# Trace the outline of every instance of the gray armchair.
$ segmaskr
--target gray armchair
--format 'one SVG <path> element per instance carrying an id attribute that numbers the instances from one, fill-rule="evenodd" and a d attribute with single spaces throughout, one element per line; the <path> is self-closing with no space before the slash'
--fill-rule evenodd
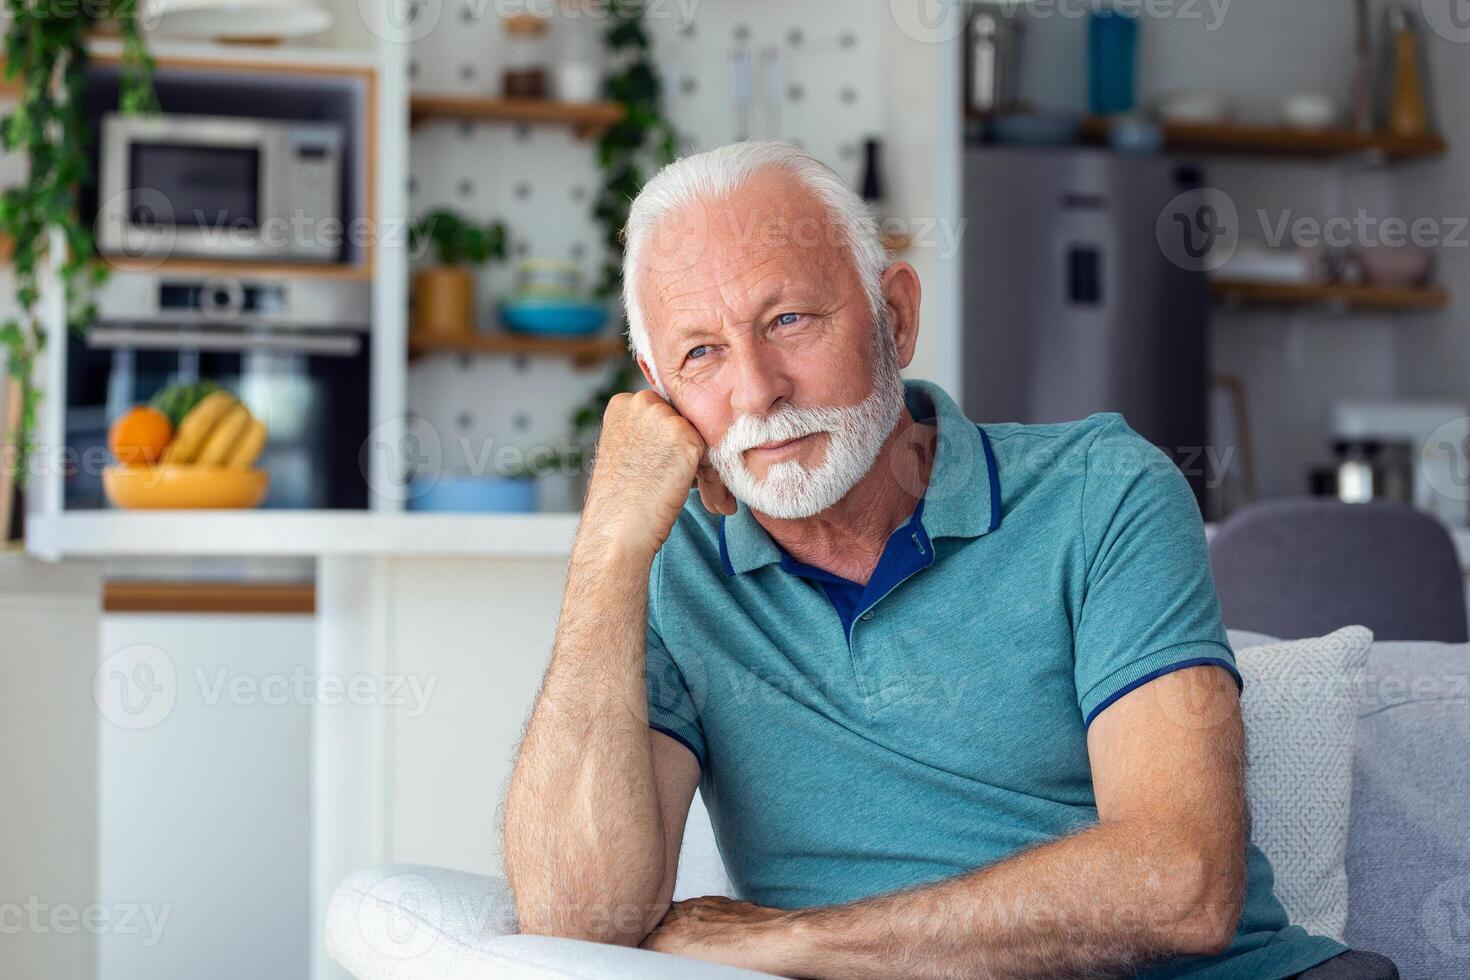
<path id="1" fill-rule="evenodd" d="M 1262 503 L 1243 510 L 1224 522 L 1211 542 L 1210 557 L 1225 626 L 1287 639 L 1321 636 L 1347 625 L 1366 625 L 1378 641 L 1433 641 L 1461 643 L 1467 640 L 1465 583 L 1453 540 L 1441 522 L 1411 507 L 1394 503 L 1345 504 L 1336 501 L 1301 498 Z"/>

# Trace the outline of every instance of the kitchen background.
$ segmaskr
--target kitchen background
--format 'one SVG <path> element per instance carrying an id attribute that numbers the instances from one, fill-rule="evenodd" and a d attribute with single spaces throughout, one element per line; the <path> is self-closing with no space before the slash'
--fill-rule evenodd
<path id="1" fill-rule="evenodd" d="M 161 0 L 144 6 L 163 115 L 123 125 L 109 144 L 101 120 L 115 105 L 123 44 L 102 30 L 88 41 L 99 180 L 81 196 L 88 221 L 111 200 L 128 200 L 88 332 L 63 338 L 53 267 L 42 268 L 37 452 L 14 513 L 0 519 L 15 541 L 0 564 L 0 768 L 10 837 L 31 845 L 0 854 L 0 880 L 60 902 L 151 903 L 170 917 L 157 942 L 118 929 L 89 937 L 7 936 L 0 974 L 135 977 L 338 976 L 320 946 L 320 915 L 330 891 L 351 870 L 391 859 L 494 872 L 490 825 L 548 651 L 582 484 L 575 449 L 593 439 L 602 399 L 633 381 L 616 304 L 597 296 L 609 243 L 598 209 L 621 123 L 654 99 L 677 153 L 744 138 L 784 138 L 805 146 L 873 198 L 894 257 L 912 262 L 923 282 L 922 332 L 909 376 L 937 381 L 981 420 L 1073 417 L 1112 409 L 1178 456 L 1212 525 L 1252 501 L 1307 493 L 1410 499 L 1455 528 L 1466 557 L 1470 27 L 1458 1 L 1278 3 L 1271 0 L 940 2 L 934 0 L 647 0 L 648 78 L 608 44 L 606 3 L 549 0 Z M 179 113 L 253 119 L 245 139 L 263 158 L 298 160 L 281 172 L 307 203 L 382 231 L 331 256 L 246 254 L 256 241 L 216 242 L 193 254 L 148 252 L 156 231 L 134 205 L 158 206 L 106 192 L 106 164 L 146 160 L 150 145 L 186 147 L 185 159 L 132 184 L 219 214 L 275 199 L 229 166 L 201 165 L 205 129 Z M 172 465 L 117 467 L 107 446 L 120 421 L 168 388 Z M 1272 229 L 1348 219 L 1342 247 L 1263 248 Z M 224 382 L 230 393 L 183 460 L 183 421 L 204 405 L 196 377 Z M 408 700 L 334 701 L 312 679 L 365 679 Z M 1423 230 L 1424 247 L 1374 248 L 1395 222 Z M 298 159 L 283 152 L 326 124 L 341 136 Z M 0 156 L 0 186 L 25 186 L 17 153 Z M 332 156 L 338 189 L 325 195 L 306 177 Z M 0 267 L 0 306 L 16 312 L 16 268 Z M 115 449 L 159 437 L 137 425 Z M 24 99 L 19 79 L 0 92 L 0 105 Z M 652 166 L 662 131 L 655 128 L 640 162 Z M 1371 108 L 1366 128 L 1355 125 L 1359 90 Z"/>

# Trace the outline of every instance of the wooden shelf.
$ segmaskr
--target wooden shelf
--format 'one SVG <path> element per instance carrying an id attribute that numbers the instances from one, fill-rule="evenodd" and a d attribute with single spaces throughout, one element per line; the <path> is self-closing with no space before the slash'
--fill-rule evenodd
<path id="1" fill-rule="evenodd" d="M 1360 154 L 1380 155 L 1387 160 L 1402 160 L 1438 156 L 1446 153 L 1446 143 L 1439 137 L 1405 138 L 1386 133 L 1365 134 L 1343 129 L 1309 130 L 1280 126 L 1233 123 L 1206 124 L 1162 123 L 1166 152 L 1213 155 L 1319 159 Z M 1090 141 L 1101 142 L 1107 140 L 1108 119 L 1093 117 L 1084 122 L 1083 133 Z"/>
<path id="2" fill-rule="evenodd" d="M 213 260 L 193 258 L 170 258 L 162 260 L 103 254 L 100 259 L 116 271 L 154 271 L 184 275 L 239 276 L 287 276 L 356 281 L 372 281 L 372 269 L 370 265 L 341 263 L 325 264 Z"/>
<path id="3" fill-rule="evenodd" d="M 880 236 L 884 248 L 891 253 L 900 253 L 908 251 L 912 247 L 913 241 L 912 235 L 902 232 L 882 232 Z"/>
<path id="4" fill-rule="evenodd" d="M 588 139 L 597 137 L 609 127 L 623 120 L 626 110 L 622 104 L 613 102 L 573 103 L 542 99 L 483 97 L 419 94 L 410 98 L 410 126 L 416 126 L 425 121 L 439 119 L 496 121 L 500 122 L 568 125 L 579 138 Z"/>
<path id="5" fill-rule="evenodd" d="M 500 333 L 475 333 L 462 337 L 441 337 L 410 332 L 408 345 L 411 356 L 448 353 L 457 354 L 513 356 L 569 357 L 577 367 L 588 367 L 620 357 L 630 357 L 626 343 L 619 337 L 560 338 Z"/>
<path id="6" fill-rule="evenodd" d="M 1449 296 L 1446 290 L 1436 287 L 1415 287 L 1397 288 L 1332 284 L 1286 284 L 1240 281 L 1218 280 L 1211 283 L 1212 291 L 1218 301 L 1233 306 L 1323 306 L 1358 312 L 1412 312 L 1441 310 L 1449 303 Z"/>
<path id="7" fill-rule="evenodd" d="M 316 608 L 314 584 L 309 582 L 222 582 L 111 580 L 104 584 L 103 607 L 106 612 L 294 614 L 313 614 Z"/>

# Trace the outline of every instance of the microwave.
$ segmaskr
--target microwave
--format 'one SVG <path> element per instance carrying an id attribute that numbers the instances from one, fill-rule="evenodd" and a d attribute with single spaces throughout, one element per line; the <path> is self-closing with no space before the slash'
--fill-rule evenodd
<path id="1" fill-rule="evenodd" d="M 342 175 L 344 135 L 341 126 L 331 123 L 180 114 L 142 116 L 111 113 L 103 115 L 96 238 L 101 253 L 142 258 L 183 257 L 259 261 L 338 262 L 342 253 Z"/>

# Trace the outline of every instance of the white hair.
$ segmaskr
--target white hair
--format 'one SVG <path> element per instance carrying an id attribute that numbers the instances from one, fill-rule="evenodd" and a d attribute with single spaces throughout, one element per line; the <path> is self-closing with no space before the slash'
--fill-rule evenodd
<path id="1" fill-rule="evenodd" d="M 646 242 L 661 219 L 695 201 L 726 197 L 760 172 L 779 169 L 790 173 L 825 205 L 851 256 L 877 328 L 884 303 L 880 279 L 890 262 L 871 209 L 833 170 L 805 151 L 781 141 L 744 141 L 678 159 L 650 178 L 633 201 L 624 232 L 623 300 L 628 322 L 629 349 L 645 361 L 656 389 L 665 394 L 653 360 L 647 327 L 638 298 L 638 268 Z"/>

